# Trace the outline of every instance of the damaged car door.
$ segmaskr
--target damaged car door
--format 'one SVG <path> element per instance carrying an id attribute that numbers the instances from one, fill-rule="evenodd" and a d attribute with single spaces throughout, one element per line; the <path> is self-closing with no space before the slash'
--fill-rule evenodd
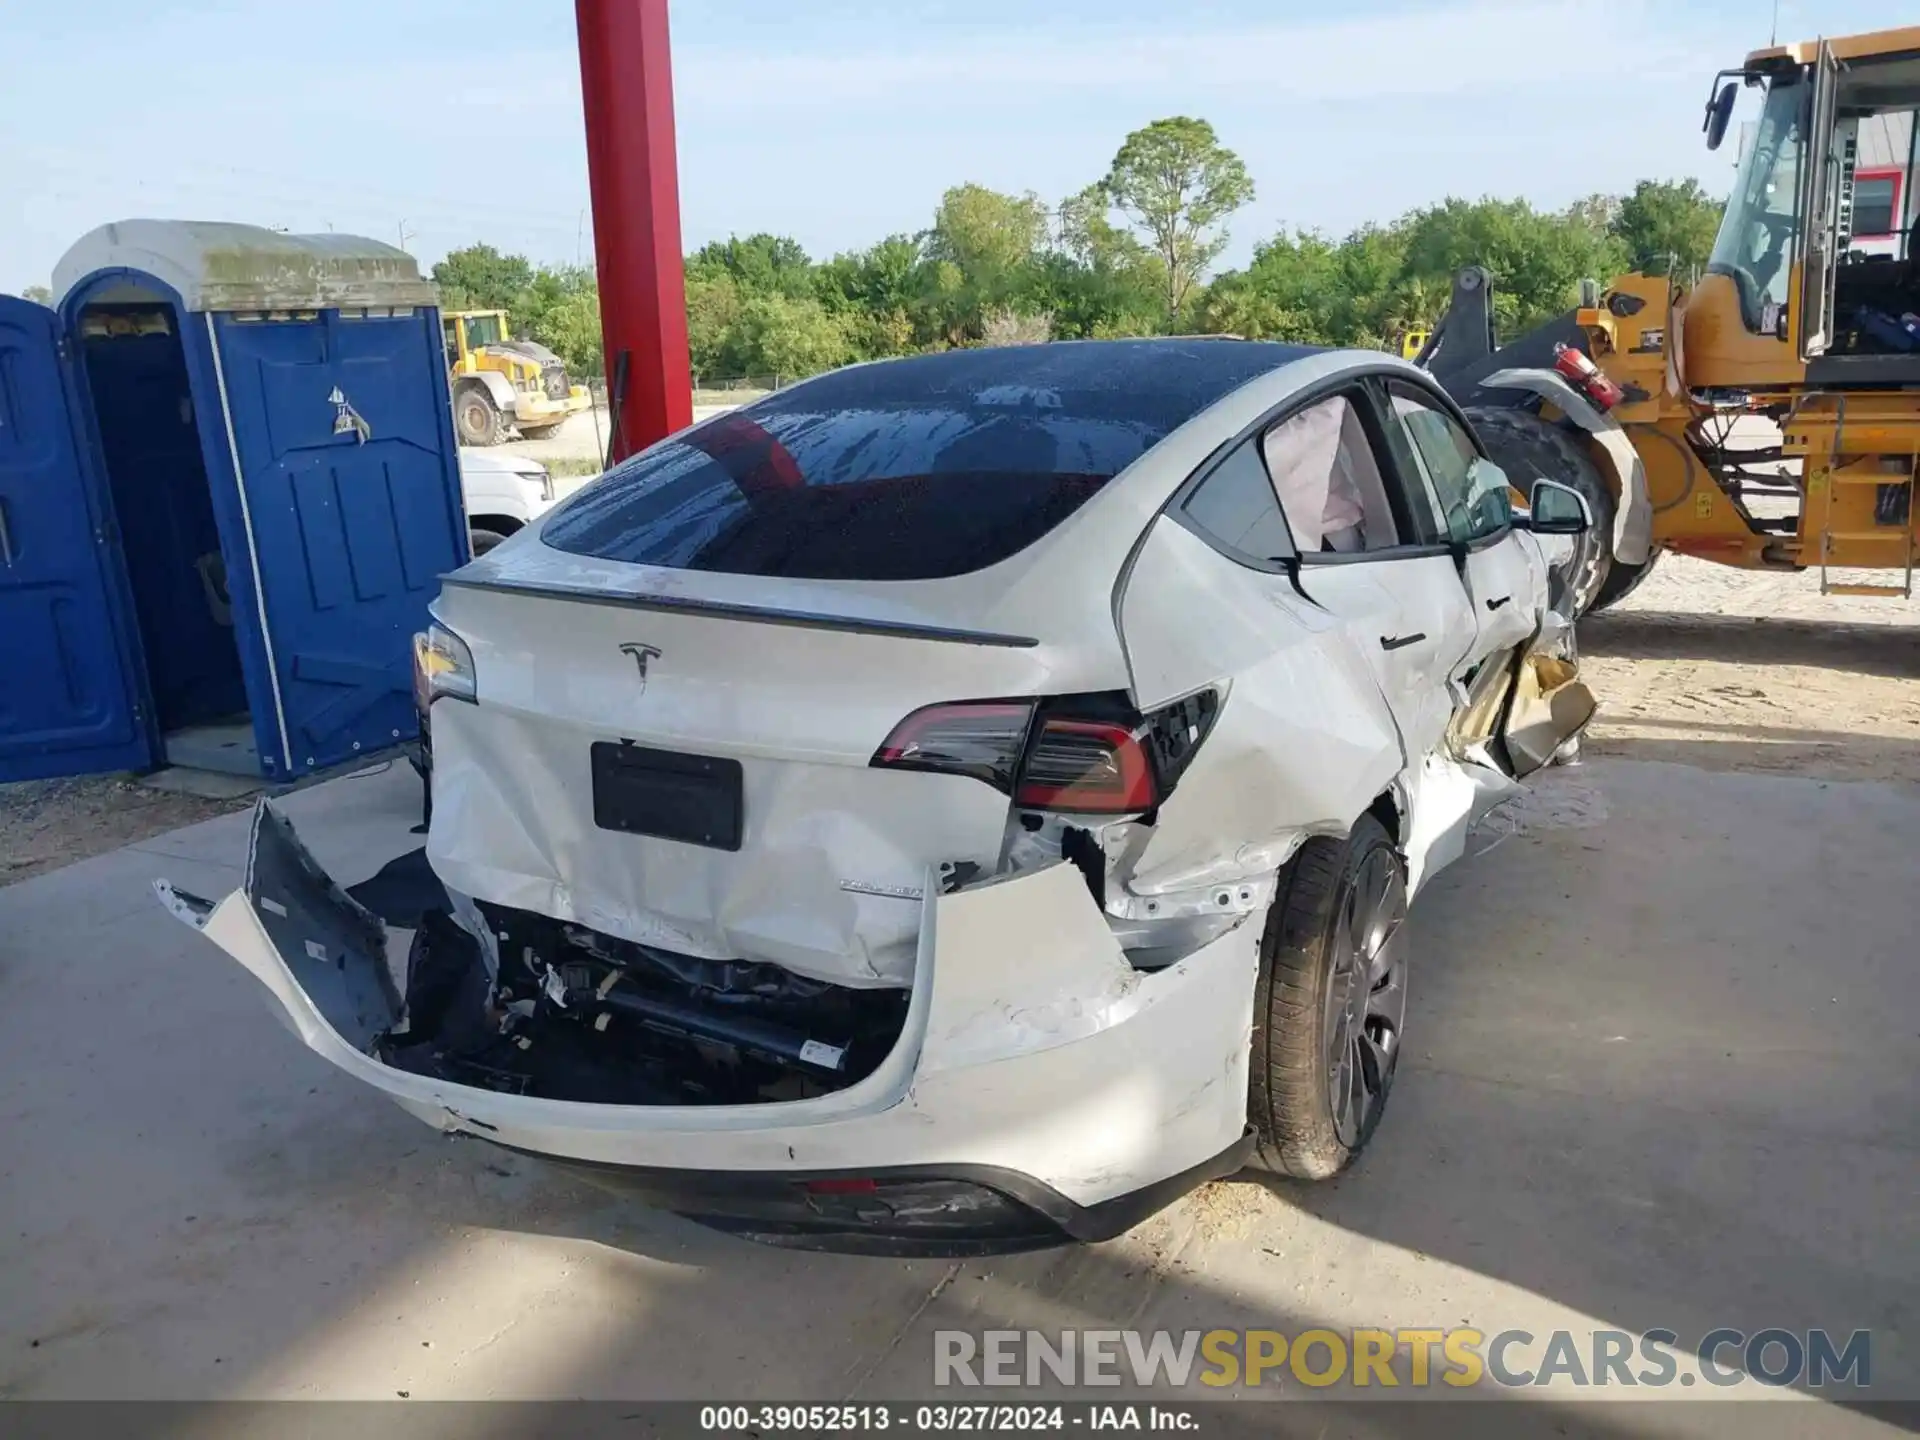
<path id="1" fill-rule="evenodd" d="M 1449 546 L 1470 608 L 1472 641 L 1448 678 L 1451 709 L 1443 746 L 1426 756 L 1409 782 L 1417 800 L 1407 851 L 1415 887 L 1463 854 L 1470 825 L 1518 790 L 1515 781 L 1541 768 L 1589 722 L 1595 707 L 1591 694 L 1578 680 L 1572 624 L 1549 608 L 1549 564 L 1527 518 L 1514 515 L 1507 476 L 1486 456 L 1470 427 L 1448 400 L 1410 378 L 1393 377 L 1382 386 L 1391 459 L 1409 502 L 1426 510 L 1428 534 Z M 1560 535 L 1577 531 L 1583 510 L 1554 522 Z M 1561 565 L 1573 558 L 1568 546 L 1554 553 Z"/>
<path id="2" fill-rule="evenodd" d="M 1441 396 L 1399 378 L 1385 385 L 1392 421 L 1388 434 L 1408 492 L 1434 507 L 1435 537 L 1454 548 L 1461 580 L 1470 596 L 1476 636 L 1466 661 L 1469 665 L 1522 641 L 1534 627 L 1536 611 L 1545 601 L 1545 569 L 1537 549 L 1515 530 L 1507 476 L 1480 449 L 1477 439 Z"/>

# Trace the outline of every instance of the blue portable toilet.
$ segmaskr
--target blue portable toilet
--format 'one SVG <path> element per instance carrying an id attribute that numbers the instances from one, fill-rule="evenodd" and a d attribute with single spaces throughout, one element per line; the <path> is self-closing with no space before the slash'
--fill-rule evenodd
<path id="1" fill-rule="evenodd" d="M 424 625 L 439 575 L 469 558 L 436 290 L 402 249 L 346 235 L 294 236 L 240 224 L 131 220 L 98 228 L 78 241 L 55 267 L 53 307 L 0 297 L 0 781 L 177 763 L 287 781 L 414 736 L 409 636 Z"/>

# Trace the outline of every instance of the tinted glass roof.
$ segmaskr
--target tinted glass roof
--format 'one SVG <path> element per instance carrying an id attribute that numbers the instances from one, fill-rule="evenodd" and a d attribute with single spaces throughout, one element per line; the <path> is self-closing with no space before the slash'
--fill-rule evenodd
<path id="1" fill-rule="evenodd" d="M 1317 352 L 1314 347 L 1228 339 L 1151 338 L 966 349 L 913 356 L 835 371 L 775 393 L 747 408 L 756 417 L 793 412 L 817 413 L 835 409 L 992 409 L 1056 411 L 1061 419 L 1121 421 L 1162 436 L 1251 379 Z"/>

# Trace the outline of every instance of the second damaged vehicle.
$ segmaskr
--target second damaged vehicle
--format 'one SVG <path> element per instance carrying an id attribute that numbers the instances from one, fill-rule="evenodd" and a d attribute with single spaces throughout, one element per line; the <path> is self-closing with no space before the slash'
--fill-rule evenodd
<path id="1" fill-rule="evenodd" d="M 1305 1178 L 1336 1174 L 1368 1143 L 1387 1101 L 1408 1020 L 1408 900 L 1462 845 L 1470 821 L 1571 745 L 1593 710 L 1550 592 L 1586 516 L 1577 492 L 1543 481 L 1522 515 L 1459 412 L 1422 371 L 1389 356 L 1226 340 L 1165 339 L 958 351 L 858 366 L 806 382 L 659 442 L 447 580 L 418 656 L 435 757 L 428 859 L 444 899 L 397 935 L 328 880 L 275 811 L 261 807 L 246 886 L 214 907 L 168 891 L 173 907 L 255 974 L 308 1046 L 433 1125 L 599 1173 L 666 1207 L 763 1239 L 898 1252 L 1005 1249 L 1114 1235 L 1201 1181 L 1255 1164 Z"/>

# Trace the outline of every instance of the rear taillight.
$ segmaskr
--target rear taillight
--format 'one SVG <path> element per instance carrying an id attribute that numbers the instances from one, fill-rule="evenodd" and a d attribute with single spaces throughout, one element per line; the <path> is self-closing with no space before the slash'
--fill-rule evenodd
<path id="1" fill-rule="evenodd" d="M 476 700 L 476 687 L 471 650 L 461 638 L 436 623 L 413 637 L 413 685 L 416 708 L 423 715 L 438 698 L 453 698 L 469 701 Z"/>
<path id="2" fill-rule="evenodd" d="M 925 707 L 904 719 L 875 754 L 871 765 L 967 775 L 986 781 L 1028 809 L 1087 814 L 1127 814 L 1148 811 L 1164 801 L 1210 727 L 1219 705 L 1216 692 L 1206 691 L 1140 717 L 1118 695 L 1078 696 L 1031 702 L 963 702 Z"/>
<path id="3" fill-rule="evenodd" d="M 1020 771 L 1015 803 L 1028 808 L 1086 813 L 1126 813 L 1151 809 L 1159 800 L 1151 764 L 1134 728 L 1111 722 L 1051 717 L 1044 719 Z"/>
<path id="4" fill-rule="evenodd" d="M 935 704 L 916 711 L 898 724 L 871 760 L 871 765 L 969 775 L 1010 793 L 1034 710 L 1032 702 Z"/>

